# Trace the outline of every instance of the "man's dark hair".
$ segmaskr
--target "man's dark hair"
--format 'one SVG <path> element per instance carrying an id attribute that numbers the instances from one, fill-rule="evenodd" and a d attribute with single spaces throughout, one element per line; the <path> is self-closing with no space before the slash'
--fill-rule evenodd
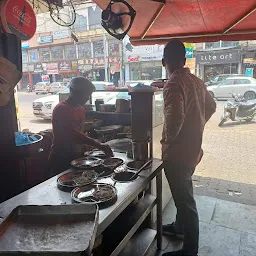
<path id="1" fill-rule="evenodd" d="M 91 81 L 86 78 L 82 76 L 78 76 L 78 77 L 73 78 L 70 83 L 70 90 L 74 92 L 81 93 L 85 92 L 87 93 L 91 93 L 95 91 L 95 87 Z"/>
<path id="2" fill-rule="evenodd" d="M 180 41 L 178 40 L 174 40 L 169 41 L 167 45 L 165 46 L 164 51 L 164 58 L 165 62 L 169 63 L 170 64 L 179 63 L 185 59 L 186 52 L 184 44 Z"/>

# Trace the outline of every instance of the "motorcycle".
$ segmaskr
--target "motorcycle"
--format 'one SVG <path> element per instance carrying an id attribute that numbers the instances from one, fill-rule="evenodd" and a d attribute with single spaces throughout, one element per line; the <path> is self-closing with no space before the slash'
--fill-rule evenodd
<path id="1" fill-rule="evenodd" d="M 233 121 L 244 121 L 248 122 L 252 121 L 256 114 L 256 100 L 247 100 L 242 97 L 242 96 L 236 94 L 232 94 L 233 99 L 228 101 L 224 107 L 224 113 L 219 124 L 219 126 L 221 126 L 230 119 Z"/>
<path id="2" fill-rule="evenodd" d="M 32 88 L 28 83 L 27 88 L 27 92 L 29 92 L 27 93 L 32 92 Z"/>

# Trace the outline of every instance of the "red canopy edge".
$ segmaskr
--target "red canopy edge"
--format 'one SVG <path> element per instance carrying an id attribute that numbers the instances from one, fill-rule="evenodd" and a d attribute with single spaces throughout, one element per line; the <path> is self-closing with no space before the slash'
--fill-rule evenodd
<path id="1" fill-rule="evenodd" d="M 222 40 L 227 41 L 252 40 L 256 40 L 256 0 L 168 0 L 164 1 L 144 0 L 128 0 L 127 2 L 135 9 L 137 14 L 133 25 L 129 33 L 131 43 L 135 45 L 154 44 L 165 44 L 171 39 L 178 39 L 187 42 L 209 42 Z M 94 0 L 103 10 L 110 0 Z"/>

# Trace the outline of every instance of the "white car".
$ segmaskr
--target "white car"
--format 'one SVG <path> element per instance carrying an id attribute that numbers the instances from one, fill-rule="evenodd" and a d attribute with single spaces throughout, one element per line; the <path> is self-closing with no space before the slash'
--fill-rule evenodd
<path id="1" fill-rule="evenodd" d="M 50 87 L 50 83 L 46 82 L 38 82 L 35 86 L 35 90 L 36 94 L 43 93 L 49 93 Z"/>
<path id="2" fill-rule="evenodd" d="M 63 89 L 64 87 L 65 89 L 65 86 L 63 82 L 54 82 L 50 84 L 50 88 L 49 92 L 52 94 L 57 93 Z"/>
<path id="3" fill-rule="evenodd" d="M 38 99 L 33 102 L 33 112 L 34 116 L 45 119 L 51 119 L 53 110 L 60 100 L 59 99 L 59 94 L 65 95 L 64 99 L 65 98 L 67 98 L 69 93 L 69 88 L 64 88 L 64 89 L 58 92 L 57 94 L 44 97 Z M 118 93 L 119 92 L 109 92 L 97 91 L 92 94 L 92 104 L 94 104 L 96 99 L 103 99 L 106 104 L 110 99 L 115 98 Z"/>
<path id="4" fill-rule="evenodd" d="M 233 93 L 242 95 L 247 100 L 249 100 L 256 99 L 256 79 L 250 77 L 246 77 L 242 76 L 239 77 L 235 76 L 237 77 L 230 77 L 228 78 L 224 81 L 216 85 L 213 85 L 209 87 L 207 87 L 207 89 L 212 96 L 212 97 L 217 98 L 231 98 Z"/>

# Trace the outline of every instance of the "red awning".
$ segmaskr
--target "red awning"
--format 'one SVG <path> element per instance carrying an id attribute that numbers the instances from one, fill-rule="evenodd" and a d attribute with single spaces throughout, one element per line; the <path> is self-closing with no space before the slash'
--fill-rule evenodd
<path id="1" fill-rule="evenodd" d="M 137 14 L 134 23 L 129 33 L 130 40 L 134 45 L 149 44 L 164 44 L 173 38 L 188 42 L 207 42 L 223 40 L 223 41 L 250 40 L 256 39 L 256 0 L 165 0 L 128 0 L 127 2 L 136 10 Z M 103 9 L 106 7 L 110 0 L 93 0 Z"/>

